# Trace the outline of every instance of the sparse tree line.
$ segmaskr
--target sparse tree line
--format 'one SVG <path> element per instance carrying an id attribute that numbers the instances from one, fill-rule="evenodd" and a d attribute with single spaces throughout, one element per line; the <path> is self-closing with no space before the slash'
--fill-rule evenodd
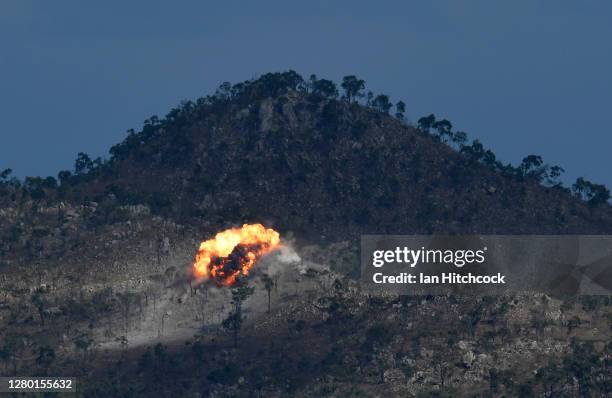
<path id="1" fill-rule="evenodd" d="M 196 101 L 184 101 L 176 108 L 171 109 L 164 119 L 154 116 L 146 120 L 140 133 L 130 128 L 126 139 L 109 150 L 110 159 L 99 158 L 91 159 L 86 153 L 80 152 L 75 161 L 73 171 L 61 170 L 56 178 L 26 177 L 23 182 L 13 176 L 11 168 L 0 172 L 0 196 L 20 189 L 34 200 L 44 199 L 50 191 L 57 191 L 60 197 L 81 182 L 92 180 L 100 176 L 112 174 L 120 160 L 133 156 L 147 156 L 148 152 L 141 153 L 139 149 L 145 147 L 148 143 L 164 134 L 179 130 L 197 117 L 204 117 L 233 104 L 247 107 L 258 99 L 281 96 L 291 92 L 300 92 L 322 100 L 340 100 L 351 104 L 356 103 L 388 115 L 395 106 L 394 116 L 405 123 L 406 104 L 401 100 L 393 104 L 388 95 L 382 94 L 375 95 L 372 91 L 367 91 L 365 81 L 354 75 L 344 76 L 339 88 L 335 82 L 312 75 L 306 80 L 294 71 L 280 73 L 267 73 L 255 79 L 232 85 L 229 81 L 222 83 L 213 95 L 200 98 Z M 501 163 L 492 151 L 485 148 L 478 139 L 468 143 L 468 135 L 462 131 L 454 131 L 452 123 L 446 119 L 438 120 L 434 114 L 419 118 L 416 124 L 419 130 L 439 141 L 448 144 L 470 161 L 481 163 L 507 176 L 523 180 L 530 180 L 551 187 L 562 189 L 594 206 L 606 204 L 610 201 L 610 190 L 603 185 L 594 183 L 581 177 L 569 188 L 564 188 L 559 179 L 564 171 L 562 167 L 545 164 L 539 155 L 527 155 L 519 166 Z M 178 149 L 187 147 L 189 143 L 183 142 L 180 134 L 175 134 L 174 139 Z M 175 155 L 180 158 L 182 150 L 177 150 Z M 337 108 L 333 107 L 326 111 L 337 112 Z"/>
<path id="2" fill-rule="evenodd" d="M 462 131 L 453 131 L 452 123 L 445 119 L 437 120 L 435 115 L 431 114 L 418 120 L 417 127 L 423 132 L 433 137 L 441 142 L 449 144 L 470 161 L 479 163 L 487 166 L 503 175 L 521 180 L 530 180 L 546 186 L 564 190 L 585 201 L 593 207 L 609 203 L 610 197 L 610 190 L 603 185 L 593 183 L 582 177 L 578 178 L 571 188 L 566 188 L 559 179 L 565 170 L 560 166 L 544 164 L 542 157 L 538 155 L 529 155 L 523 158 L 522 163 L 515 167 L 510 164 L 504 164 L 498 160 L 493 152 L 485 148 L 479 140 L 475 140 L 468 144 L 467 134 Z"/>

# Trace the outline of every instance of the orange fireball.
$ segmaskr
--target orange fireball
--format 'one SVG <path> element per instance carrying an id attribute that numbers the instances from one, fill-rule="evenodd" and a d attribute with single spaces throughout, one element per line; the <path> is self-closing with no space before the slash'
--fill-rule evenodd
<path id="1" fill-rule="evenodd" d="M 217 233 L 214 238 L 201 243 L 193 265 L 195 277 L 207 279 L 212 278 L 218 283 L 225 285 L 232 285 L 240 275 L 246 276 L 259 258 L 277 248 L 280 244 L 280 237 L 279 233 L 260 224 L 245 224 L 240 228 L 233 228 Z"/>

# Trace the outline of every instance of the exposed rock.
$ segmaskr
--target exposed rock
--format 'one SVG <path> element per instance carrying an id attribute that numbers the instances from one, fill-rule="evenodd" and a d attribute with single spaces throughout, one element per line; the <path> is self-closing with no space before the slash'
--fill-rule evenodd
<path id="1" fill-rule="evenodd" d="M 398 383 L 405 382 L 406 380 L 405 374 L 399 369 L 393 368 L 395 369 L 389 369 L 385 370 L 383 374 L 383 378 L 385 383 Z"/>

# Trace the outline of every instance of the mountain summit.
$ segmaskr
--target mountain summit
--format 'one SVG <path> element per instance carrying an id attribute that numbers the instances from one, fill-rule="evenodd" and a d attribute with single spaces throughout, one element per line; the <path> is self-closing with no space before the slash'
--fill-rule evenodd
<path id="1" fill-rule="evenodd" d="M 363 90 L 363 81 L 345 79 L 345 95 L 340 100 L 334 82 L 314 77 L 308 82 L 294 72 L 265 74 L 258 79 L 234 85 L 225 82 L 214 95 L 183 103 L 163 119 L 149 118 L 140 132 L 129 130 L 126 140 L 111 148 L 109 160 L 92 160 L 80 153 L 73 172 L 60 172 L 60 185 L 55 193 L 31 178 L 28 191 L 45 190 L 47 198 L 77 202 L 93 201 L 112 212 L 112 203 L 123 205 L 147 204 L 156 213 L 196 224 L 205 219 L 212 223 L 231 220 L 236 223 L 261 220 L 308 235 L 345 236 L 354 237 L 361 233 L 551 233 L 598 233 L 612 231 L 612 213 L 607 205 L 595 208 L 579 201 L 556 183 L 542 184 L 544 170 L 537 156 L 518 168 L 503 165 L 477 141 L 466 145 L 464 133 L 453 133 L 451 122 L 422 119 L 418 128 L 403 121 L 403 102 L 395 118 L 388 114 L 391 105 L 385 95 L 370 96 L 366 103 L 356 102 Z"/>

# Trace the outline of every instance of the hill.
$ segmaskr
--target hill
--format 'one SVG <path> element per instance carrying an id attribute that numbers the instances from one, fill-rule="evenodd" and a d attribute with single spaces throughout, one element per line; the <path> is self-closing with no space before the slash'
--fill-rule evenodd
<path id="1" fill-rule="evenodd" d="M 580 178 L 570 189 L 559 184 L 560 167 L 545 165 L 540 157 L 530 154 L 518 167 L 500 163 L 492 152 L 431 114 L 414 125 L 405 121 L 405 103 L 391 104 L 387 95 L 366 93 L 364 82 L 353 76 L 344 77 L 341 98 L 333 81 L 312 77 L 307 81 L 292 71 L 272 74 L 234 85 L 223 83 L 214 95 L 183 103 L 163 118 L 150 117 L 140 131 L 129 130 L 125 140 L 111 148 L 109 159 L 93 159 L 80 152 L 73 171 L 61 171 L 56 178 L 29 177 L 23 182 L 11 178 L 8 171 L 0 174 L 0 358 L 7 373 L 46 375 L 70 371 L 88 383 L 83 396 L 169 396 L 203 394 L 214 396 L 333 396 L 418 395 L 451 396 L 609 393 L 610 298 L 585 297 L 562 301 L 543 296 L 467 299 L 459 297 L 370 297 L 360 293 L 351 277 L 357 272 L 359 235 L 367 233 L 421 234 L 606 234 L 612 232 L 612 215 L 608 189 Z M 238 290 L 191 286 L 188 269 L 200 241 L 230 226 L 255 222 L 274 227 L 295 251 L 286 257 L 299 259 L 298 264 L 288 263 L 274 284 L 257 273 L 250 282 L 255 289 L 245 306 L 246 320 L 238 340 L 230 336 Z"/>
<path id="2" fill-rule="evenodd" d="M 163 119 L 149 118 L 140 132 L 129 130 L 127 139 L 110 149 L 111 159 L 93 161 L 85 154 L 80 153 L 73 172 L 59 172 L 59 185 L 51 178 L 28 178 L 21 189 L 11 195 L 4 189 L 3 206 L 53 205 L 61 201 L 74 206 L 95 204 L 96 214 L 89 226 L 103 225 L 114 217 L 121 206 L 146 205 L 155 214 L 201 229 L 202 234 L 211 233 L 227 225 L 263 220 L 283 232 L 292 231 L 301 239 L 334 241 L 355 240 L 361 233 L 453 233 L 544 234 L 606 233 L 612 231 L 612 212 L 605 199 L 596 201 L 603 187 L 586 182 L 573 194 L 556 181 L 560 168 L 543 165 L 540 158 L 532 155 L 518 168 L 502 164 L 477 141 L 465 143 L 465 133 L 453 132 L 450 122 L 422 119 L 418 128 L 388 114 L 390 104 L 384 95 L 373 98 L 366 106 L 346 96 L 339 100 L 333 82 L 314 78 L 308 83 L 293 72 L 271 74 L 232 86 L 226 83 L 214 95 L 183 103 Z M 2 229 L 5 238 L 17 232 L 5 223 Z M 576 196 L 585 196 L 591 203 L 580 200 Z M 19 238 L 28 241 L 27 232 Z"/>

